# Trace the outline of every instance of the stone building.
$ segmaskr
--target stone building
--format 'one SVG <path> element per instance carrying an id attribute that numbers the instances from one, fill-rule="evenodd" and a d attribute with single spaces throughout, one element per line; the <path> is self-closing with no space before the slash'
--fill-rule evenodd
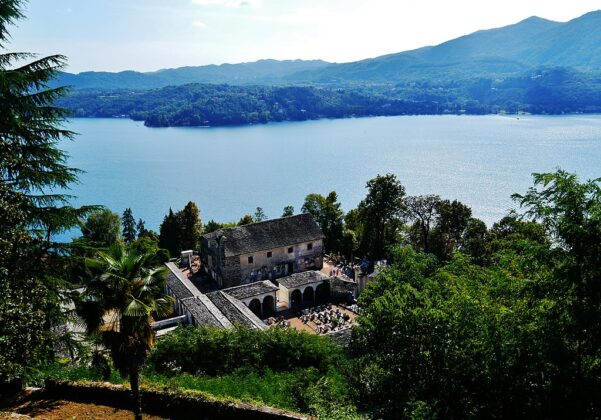
<path id="1" fill-rule="evenodd" d="M 174 313 L 170 319 L 157 322 L 153 327 L 157 329 L 167 327 L 165 333 L 173 329 L 180 324 L 199 326 L 211 326 L 221 328 L 226 328 L 239 324 L 255 329 L 266 329 L 266 326 L 245 303 L 245 299 L 240 300 L 234 296 L 251 296 L 258 290 L 265 293 L 259 294 L 265 300 L 268 294 L 275 294 L 276 287 L 272 284 L 266 284 L 247 291 L 237 290 L 231 295 L 224 290 L 206 294 L 201 293 L 198 289 L 181 271 L 174 263 L 166 263 L 169 272 L 166 277 L 166 283 L 165 292 L 174 298 Z"/>
<path id="2" fill-rule="evenodd" d="M 323 265 L 323 233 L 311 215 L 301 214 L 237 227 L 218 230 L 202 236 L 201 260 L 208 273 L 216 280 L 220 287 L 230 287 L 262 280 L 272 280 L 296 273 L 311 270 L 320 270 Z"/>
<path id="3" fill-rule="evenodd" d="M 327 300 L 329 293 L 329 285 L 328 281 L 329 277 L 319 271 L 314 270 L 305 272 L 292 274 L 278 280 L 279 285 L 278 294 L 278 301 L 287 307 L 291 308 L 296 307 L 301 305 L 323 303 Z"/>

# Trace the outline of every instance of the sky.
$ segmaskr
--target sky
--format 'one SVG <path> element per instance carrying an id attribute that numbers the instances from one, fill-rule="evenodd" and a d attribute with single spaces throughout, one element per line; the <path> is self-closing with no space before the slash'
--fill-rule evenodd
<path id="1" fill-rule="evenodd" d="M 557 21 L 567 21 L 588 12 L 601 9 L 601 0 L 300 0 L 29 0 L 24 11 L 27 17 L 11 30 L 12 42 L 7 46 L 10 51 L 36 52 L 45 55 L 59 53 L 68 56 L 70 72 L 91 71 L 120 71 L 125 70 L 152 71 L 165 68 L 254 61 L 260 59 L 321 59 L 332 62 L 347 62 L 432 45 L 482 29 L 505 26 L 534 15 Z"/>

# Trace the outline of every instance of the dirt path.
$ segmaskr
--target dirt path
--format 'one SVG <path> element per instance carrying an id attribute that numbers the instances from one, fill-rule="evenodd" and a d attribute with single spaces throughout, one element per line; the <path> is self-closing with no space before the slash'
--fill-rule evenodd
<path id="1" fill-rule="evenodd" d="M 49 420 L 78 420 L 107 419 L 130 420 L 134 417 L 131 411 L 100 405 L 85 403 L 80 403 L 63 400 L 41 399 L 31 399 L 27 398 L 12 406 L 2 408 L 1 411 L 8 412 L 13 412 L 28 416 L 31 418 Z M 147 420 L 161 420 L 164 418 L 144 414 L 143 418 Z M 8 415 L 0 414 L 0 419 L 11 419 Z"/>

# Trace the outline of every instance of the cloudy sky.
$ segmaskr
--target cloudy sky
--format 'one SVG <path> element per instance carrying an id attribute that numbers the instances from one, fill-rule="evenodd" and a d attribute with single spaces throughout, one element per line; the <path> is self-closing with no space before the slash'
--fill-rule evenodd
<path id="1" fill-rule="evenodd" d="M 69 71 L 103 70 L 116 71 L 129 69 L 147 71 L 180 66 L 244 62 L 264 58 L 287 59 L 322 59 L 335 62 L 346 62 L 434 44 L 481 29 L 504 26 L 534 15 L 557 21 L 566 21 L 590 11 L 601 9 L 601 0 L 343 0 L 29 0 L 26 10 L 27 20 L 21 21 L 12 32 L 11 50 L 30 51 L 44 54 L 61 53 L 69 56 Z"/>

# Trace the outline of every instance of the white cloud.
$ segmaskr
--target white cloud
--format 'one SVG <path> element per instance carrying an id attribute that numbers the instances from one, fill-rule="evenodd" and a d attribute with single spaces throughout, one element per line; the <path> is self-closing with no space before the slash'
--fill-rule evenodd
<path id="1" fill-rule="evenodd" d="M 207 26 L 204 22 L 196 20 L 192 22 L 192 26 L 202 29 L 207 27 Z"/>

